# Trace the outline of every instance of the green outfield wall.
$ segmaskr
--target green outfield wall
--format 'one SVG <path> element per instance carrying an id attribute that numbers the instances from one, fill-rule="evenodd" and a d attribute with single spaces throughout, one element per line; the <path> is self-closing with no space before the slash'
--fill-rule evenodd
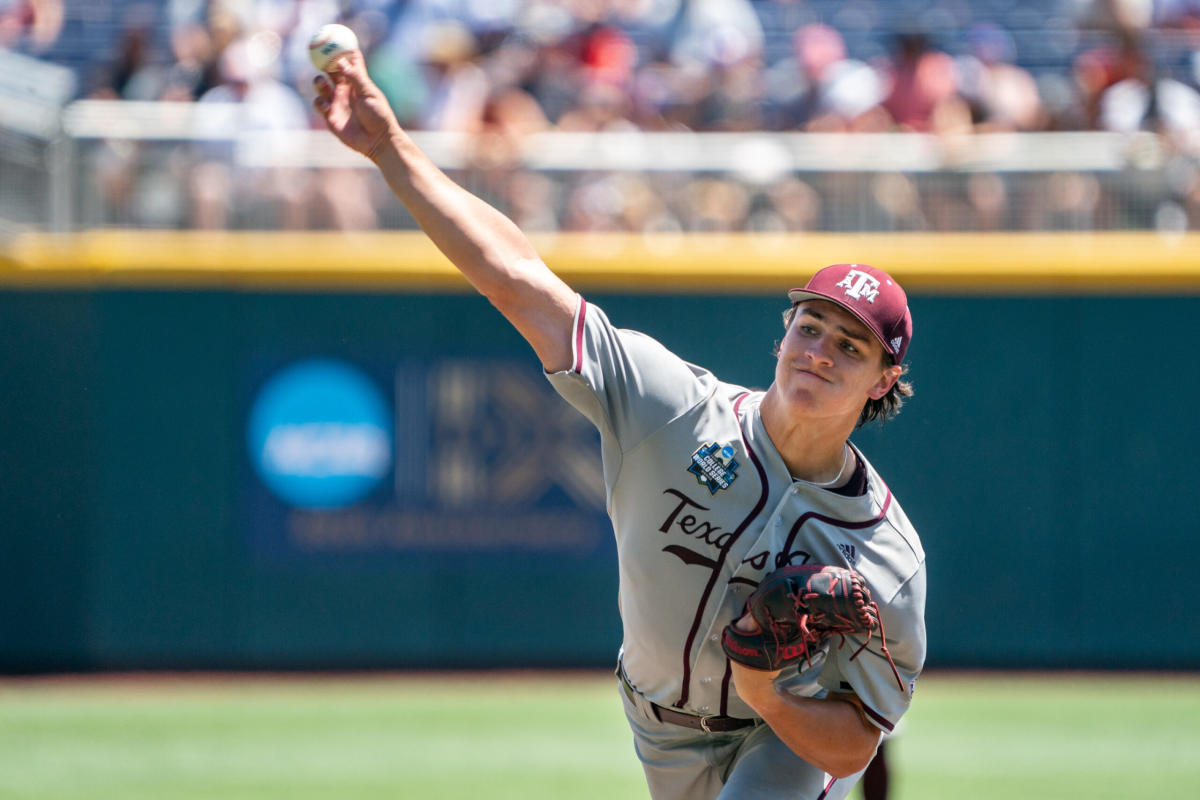
<path id="1" fill-rule="evenodd" d="M 0 374 L 4 413 L 0 442 L 0 671 L 121 668 L 404 668 L 608 665 L 619 643 L 614 552 L 595 483 L 599 461 L 594 432 L 549 390 L 527 345 L 418 239 L 238 238 L 111 234 L 13 244 L 0 271 Z M 801 237 L 771 244 L 711 240 L 708 245 L 587 240 L 544 243 L 547 260 L 621 326 L 640 329 L 732 382 L 765 387 L 788 288 L 825 263 L 852 258 L 891 269 L 908 285 L 916 325 L 910 357 L 915 396 L 897 420 L 854 436 L 914 519 L 928 553 L 930 667 L 1200 668 L 1200 618 L 1191 603 L 1200 557 L 1195 487 L 1200 467 L 1195 331 L 1200 323 L 1200 249 L 1194 236 L 1170 241 L 1119 237 L 974 239 L 987 269 L 966 261 L 969 237 Z"/>

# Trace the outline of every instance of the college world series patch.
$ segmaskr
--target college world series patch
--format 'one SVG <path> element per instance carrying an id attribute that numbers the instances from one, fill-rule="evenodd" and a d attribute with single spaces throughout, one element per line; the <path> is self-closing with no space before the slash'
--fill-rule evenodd
<path id="1" fill-rule="evenodd" d="M 720 445 L 716 443 L 709 443 L 698 448 L 692 455 L 688 471 L 694 475 L 699 483 L 707 488 L 712 495 L 719 490 L 728 488 L 737 477 L 738 462 L 733 458 L 734 450 L 731 445 Z"/>

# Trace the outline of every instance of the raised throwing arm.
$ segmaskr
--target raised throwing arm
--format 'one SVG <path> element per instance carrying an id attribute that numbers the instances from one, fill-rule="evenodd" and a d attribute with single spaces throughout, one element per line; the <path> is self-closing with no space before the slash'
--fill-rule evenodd
<path id="1" fill-rule="evenodd" d="M 533 348 L 545 369 L 554 372 L 571 366 L 571 328 L 578 300 L 576 293 L 541 261 L 529 240 L 510 219 L 451 180 L 416 145 L 399 124 L 384 95 L 368 76 L 361 52 L 356 50 L 340 57 L 329 74 L 316 77 L 317 96 L 313 104 L 331 130 L 343 143 L 370 158 L 428 237 L 484 296 L 516 327 Z"/>

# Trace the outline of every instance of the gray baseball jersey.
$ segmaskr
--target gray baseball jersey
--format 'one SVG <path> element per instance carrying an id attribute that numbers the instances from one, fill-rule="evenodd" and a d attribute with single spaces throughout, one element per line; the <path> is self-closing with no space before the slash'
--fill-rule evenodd
<path id="1" fill-rule="evenodd" d="M 862 654 L 851 660 L 861 641 L 835 642 L 807 663 L 783 671 L 778 680 L 801 696 L 851 690 L 862 700 L 868 716 L 882 731 L 890 732 L 907 709 L 925 657 L 925 565 L 921 541 L 886 485 L 858 450 L 854 450 L 866 471 L 866 493 L 851 497 L 793 479 L 765 430 L 758 409 L 763 394 L 720 381 L 708 371 L 689 364 L 643 333 L 614 328 L 601 310 L 580 298 L 573 334 L 573 367 L 547 376 L 558 392 L 600 429 L 609 516 L 613 522 L 619 558 L 619 605 L 625 633 L 621 657 L 625 673 L 640 695 L 655 704 L 699 715 L 754 717 L 754 713 L 736 694 L 720 635 L 725 626 L 743 614 L 745 599 L 765 574 L 783 566 L 806 563 L 847 566 L 861 573 L 880 609 L 888 647 L 903 682 L 901 689 L 876 637 Z"/>

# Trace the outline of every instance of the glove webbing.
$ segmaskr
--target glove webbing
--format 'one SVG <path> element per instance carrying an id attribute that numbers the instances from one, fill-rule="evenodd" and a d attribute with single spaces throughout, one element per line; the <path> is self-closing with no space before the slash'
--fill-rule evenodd
<path id="1" fill-rule="evenodd" d="M 809 645 L 819 645 L 824 637 L 808 625 L 811 616 L 806 609 L 802 610 L 797 600 L 797 594 L 792 594 L 793 602 L 796 606 L 796 613 L 794 624 L 781 624 L 773 615 L 768 617 L 769 629 L 774 641 L 776 653 L 782 653 L 785 660 L 789 660 L 793 657 L 789 651 L 795 650 L 802 653 L 808 667 L 812 667 L 811 660 L 812 650 Z"/>
<path id="2" fill-rule="evenodd" d="M 851 592 L 861 619 L 855 620 L 838 615 L 832 618 L 823 612 L 810 613 L 806 602 L 820 595 L 815 592 L 804 593 L 798 590 L 792 596 L 797 621 L 806 646 L 810 639 L 817 641 L 820 637 L 812 631 L 809 625 L 827 633 L 840 635 L 839 650 L 845 645 L 847 633 L 858 633 L 865 627 L 868 636 L 863 643 L 848 660 L 853 661 L 868 647 L 877 627 L 880 633 L 881 649 L 897 681 L 900 691 L 904 692 L 904 685 L 886 644 L 886 634 L 877 603 L 873 601 L 869 603 L 864 602 L 862 592 L 857 582 L 851 581 Z"/>

